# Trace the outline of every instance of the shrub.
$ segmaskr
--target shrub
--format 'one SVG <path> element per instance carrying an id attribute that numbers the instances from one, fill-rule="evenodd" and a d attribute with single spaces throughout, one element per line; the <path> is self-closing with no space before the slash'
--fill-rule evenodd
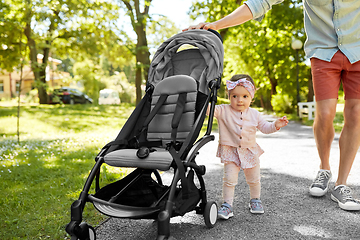
<path id="1" fill-rule="evenodd" d="M 272 97 L 271 103 L 275 112 L 289 113 L 293 113 L 295 108 L 293 107 L 292 102 L 293 99 L 287 95 L 283 94 L 277 94 Z"/>

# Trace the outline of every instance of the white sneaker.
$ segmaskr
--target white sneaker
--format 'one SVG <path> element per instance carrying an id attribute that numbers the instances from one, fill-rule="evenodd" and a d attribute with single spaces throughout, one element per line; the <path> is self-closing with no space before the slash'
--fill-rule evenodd
<path id="1" fill-rule="evenodd" d="M 351 189 L 347 186 L 343 185 L 339 185 L 335 187 L 331 194 L 331 199 L 338 203 L 340 208 L 346 210 L 354 211 L 360 210 L 360 202 L 359 200 L 352 197 L 352 193 Z"/>
<path id="2" fill-rule="evenodd" d="M 311 185 L 309 189 L 309 191 L 310 195 L 318 197 L 323 196 L 327 193 L 329 186 L 330 181 L 332 176 L 331 172 L 328 170 L 319 170 L 315 179 Z"/>

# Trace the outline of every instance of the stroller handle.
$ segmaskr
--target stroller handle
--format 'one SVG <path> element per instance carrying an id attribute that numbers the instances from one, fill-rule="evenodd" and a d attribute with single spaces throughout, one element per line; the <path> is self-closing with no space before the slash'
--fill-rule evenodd
<path id="1" fill-rule="evenodd" d="M 223 44 L 223 40 L 219 32 L 215 30 L 211 29 L 208 29 L 208 31 L 209 31 L 216 35 L 221 41 Z"/>

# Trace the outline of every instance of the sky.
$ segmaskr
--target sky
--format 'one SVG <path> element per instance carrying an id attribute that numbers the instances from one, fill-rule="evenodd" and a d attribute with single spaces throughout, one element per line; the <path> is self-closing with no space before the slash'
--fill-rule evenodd
<path id="1" fill-rule="evenodd" d="M 188 15 L 189 8 L 191 7 L 192 3 L 195 0 L 180 0 L 182 1 L 174 0 L 153 0 L 150 9 L 150 14 L 161 14 L 166 16 L 171 20 L 176 23 L 177 26 L 181 29 L 185 28 L 192 24 L 193 23 Z M 198 22 L 203 21 L 199 18 L 194 22 Z"/>

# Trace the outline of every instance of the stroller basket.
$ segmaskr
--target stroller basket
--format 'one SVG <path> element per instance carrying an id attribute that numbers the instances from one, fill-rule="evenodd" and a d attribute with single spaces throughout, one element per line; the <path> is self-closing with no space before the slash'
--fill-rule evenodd
<path id="1" fill-rule="evenodd" d="M 205 166 L 197 165 L 196 158 L 201 147 L 214 140 L 214 136 L 210 135 L 217 97 L 217 91 L 221 84 L 221 77 L 223 65 L 223 49 L 220 35 L 216 31 L 192 30 L 177 34 L 164 42 L 155 54 L 150 66 L 146 93 L 124 125 L 115 140 L 105 145 L 95 159 L 96 162 L 87 179 L 79 198 L 71 206 L 71 222 L 66 226 L 66 230 L 71 236 L 71 240 L 92 240 L 96 239 L 95 229 L 83 221 L 82 216 L 86 202 L 91 202 L 96 209 L 103 214 L 112 217 L 136 219 L 156 219 L 158 227 L 157 240 L 170 238 L 170 218 L 183 215 L 193 210 L 204 216 L 206 226 L 210 228 L 215 226 L 217 218 L 217 204 L 213 201 L 208 201 L 203 175 L 207 172 Z M 135 169 L 124 178 L 104 186 L 100 187 L 100 179 L 101 167 L 104 163 L 112 167 L 131 168 Z M 170 184 L 164 186 L 162 176 L 158 171 L 174 171 Z M 206 132 L 203 137 L 198 138 L 206 115 L 207 111 L 209 116 Z M 96 185 L 94 195 L 89 193 L 91 187 L 94 180 Z M 188 48 L 182 46 L 189 44 L 194 47 Z"/>
<path id="2" fill-rule="evenodd" d="M 136 218 L 141 217 L 154 218 L 152 214 L 157 213 L 162 209 L 165 204 L 164 199 L 166 194 L 168 193 L 169 187 L 161 184 L 152 179 L 151 174 L 152 172 L 148 170 L 137 169 L 124 178 L 116 182 L 110 184 L 102 188 L 94 195 L 89 198 L 97 209 L 105 215 L 126 218 Z"/>
<path id="3" fill-rule="evenodd" d="M 123 179 L 108 185 L 101 189 L 94 195 L 89 195 L 89 199 L 93 202 L 95 208 L 100 212 L 109 216 L 122 218 L 143 219 L 154 219 L 160 211 L 165 209 L 166 200 L 168 196 L 170 188 L 157 182 L 150 176 L 151 172 L 141 169 L 137 169 Z M 183 192 L 181 188 L 176 188 L 175 199 L 174 201 L 175 207 L 171 217 L 182 215 L 194 209 L 197 204 L 200 200 L 201 193 L 194 183 L 194 172 L 190 171 L 187 178 L 187 181 L 190 186 L 189 189 L 189 197 L 184 200 L 183 197 Z"/>

